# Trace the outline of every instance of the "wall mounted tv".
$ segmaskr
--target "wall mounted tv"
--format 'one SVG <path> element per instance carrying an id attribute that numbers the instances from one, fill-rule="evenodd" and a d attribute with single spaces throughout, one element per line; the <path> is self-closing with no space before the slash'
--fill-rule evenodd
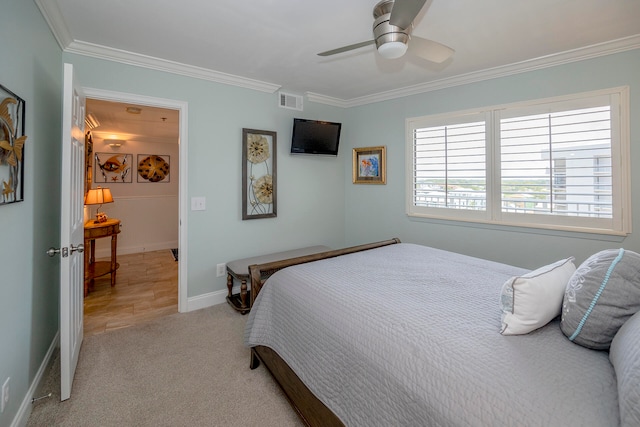
<path id="1" fill-rule="evenodd" d="M 291 154 L 309 154 L 338 155 L 338 150 L 341 127 L 340 123 L 294 118 L 291 149 Z"/>

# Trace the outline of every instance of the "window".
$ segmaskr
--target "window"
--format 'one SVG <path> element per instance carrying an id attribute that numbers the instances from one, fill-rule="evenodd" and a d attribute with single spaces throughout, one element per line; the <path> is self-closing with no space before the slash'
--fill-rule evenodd
<path id="1" fill-rule="evenodd" d="M 477 111 L 407 119 L 407 214 L 414 216 L 613 234 L 630 233 L 629 139 L 628 134 L 628 87 L 526 103 L 492 107 Z"/>

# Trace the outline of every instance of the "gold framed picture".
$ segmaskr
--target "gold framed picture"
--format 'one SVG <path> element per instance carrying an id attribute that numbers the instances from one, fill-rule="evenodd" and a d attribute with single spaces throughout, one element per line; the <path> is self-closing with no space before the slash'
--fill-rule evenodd
<path id="1" fill-rule="evenodd" d="M 27 139 L 25 132 L 25 101 L 10 90 L 0 85 L 0 184 L 2 192 L 0 199 L 0 205 L 24 201 L 24 167 L 25 157 L 23 152 Z"/>
<path id="2" fill-rule="evenodd" d="M 353 148 L 353 156 L 352 179 L 354 184 L 386 184 L 386 146 L 377 146 L 375 147 Z"/>

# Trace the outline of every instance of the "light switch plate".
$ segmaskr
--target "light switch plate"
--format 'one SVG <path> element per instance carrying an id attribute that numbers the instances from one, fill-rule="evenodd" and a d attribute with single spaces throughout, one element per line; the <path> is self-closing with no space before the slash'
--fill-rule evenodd
<path id="1" fill-rule="evenodd" d="M 206 201 L 205 197 L 192 197 L 191 200 L 191 210 L 194 211 L 202 211 L 206 210 Z"/>

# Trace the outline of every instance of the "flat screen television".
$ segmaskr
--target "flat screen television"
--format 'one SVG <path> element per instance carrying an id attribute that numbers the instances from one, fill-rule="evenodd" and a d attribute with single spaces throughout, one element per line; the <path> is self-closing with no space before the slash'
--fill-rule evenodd
<path id="1" fill-rule="evenodd" d="M 338 150 L 341 127 L 341 123 L 337 123 L 322 121 L 294 118 L 291 149 L 291 154 L 309 154 L 338 155 Z"/>

